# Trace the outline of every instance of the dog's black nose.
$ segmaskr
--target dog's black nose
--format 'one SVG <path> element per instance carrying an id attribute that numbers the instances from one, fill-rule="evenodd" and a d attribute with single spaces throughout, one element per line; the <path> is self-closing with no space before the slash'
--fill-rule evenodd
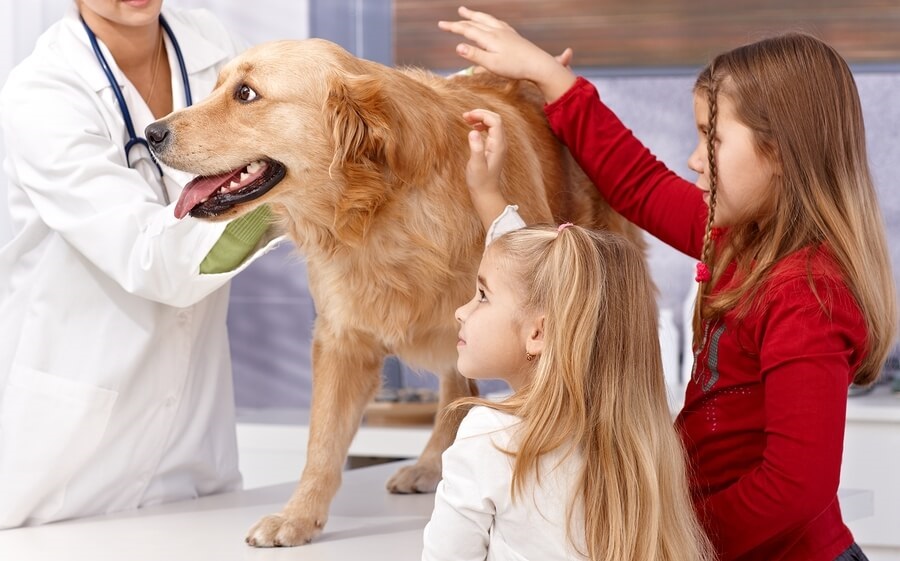
<path id="1" fill-rule="evenodd" d="M 154 153 L 162 150 L 168 142 L 170 137 L 169 130 L 166 124 L 161 121 L 157 121 L 147 126 L 145 130 L 145 135 Z"/>

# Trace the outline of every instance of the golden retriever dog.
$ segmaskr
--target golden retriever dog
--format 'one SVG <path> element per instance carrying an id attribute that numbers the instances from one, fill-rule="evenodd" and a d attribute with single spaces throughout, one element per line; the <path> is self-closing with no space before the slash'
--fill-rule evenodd
<path id="1" fill-rule="evenodd" d="M 539 94 L 533 84 L 502 79 L 486 73 L 446 78 L 420 69 L 395 69 L 355 57 L 331 42 L 314 39 L 268 43 L 249 49 L 226 66 L 209 98 L 152 124 L 146 131 L 157 157 L 168 165 L 200 176 L 185 187 L 175 213 L 213 220 L 233 218 L 266 203 L 307 261 L 310 289 L 317 311 L 312 344 L 313 387 L 307 462 L 296 490 L 280 513 L 265 517 L 250 529 L 247 542 L 256 546 L 287 546 L 307 543 L 321 533 L 340 482 L 347 452 L 366 406 L 380 387 L 382 360 L 391 353 L 413 367 L 438 374 L 441 407 L 478 389 L 456 372 L 458 328 L 453 311 L 472 296 L 486 235 L 470 201 L 464 176 L 469 150 L 463 111 L 482 107 L 501 114 L 509 144 L 502 188 L 527 223 L 572 222 L 624 232 L 640 244 L 640 234 L 612 212 L 548 128 Z M 441 454 L 454 438 L 461 414 L 440 417 L 418 462 L 397 472 L 386 485 L 394 493 L 433 492 L 441 476 Z"/>

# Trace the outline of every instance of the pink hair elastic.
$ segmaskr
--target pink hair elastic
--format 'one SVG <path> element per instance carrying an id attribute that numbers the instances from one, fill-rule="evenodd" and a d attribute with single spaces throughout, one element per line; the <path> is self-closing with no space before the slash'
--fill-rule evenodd
<path id="1" fill-rule="evenodd" d="M 699 283 L 705 282 L 709 282 L 711 279 L 711 273 L 707 265 L 702 262 L 698 262 L 696 266 L 696 274 L 695 281 Z"/>
<path id="2" fill-rule="evenodd" d="M 574 224 L 569 222 L 562 224 L 558 226 L 558 233 L 560 233 L 565 229 L 568 227 L 574 226 Z"/>

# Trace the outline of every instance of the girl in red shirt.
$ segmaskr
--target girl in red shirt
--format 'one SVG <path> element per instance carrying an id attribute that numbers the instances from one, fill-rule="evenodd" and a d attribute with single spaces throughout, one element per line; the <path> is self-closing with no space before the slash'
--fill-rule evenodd
<path id="1" fill-rule="evenodd" d="M 439 23 L 441 28 L 461 35 L 474 44 L 459 44 L 458 54 L 496 74 L 535 82 L 547 100 L 545 110 L 551 126 L 614 209 L 661 240 L 700 260 L 694 323 L 694 365 L 683 408 L 676 421 L 691 463 L 693 501 L 721 560 L 818 561 L 865 559 L 843 522 L 837 497 L 848 384 L 870 384 L 877 376 L 896 336 L 897 310 L 883 223 L 867 162 L 862 111 L 851 71 L 833 48 L 806 34 L 786 34 L 719 54 L 696 80 L 694 105 L 699 141 L 688 164 L 699 175 L 695 184 L 678 177 L 654 157 L 601 101 L 594 86 L 492 16 L 460 8 L 461 21 Z"/>

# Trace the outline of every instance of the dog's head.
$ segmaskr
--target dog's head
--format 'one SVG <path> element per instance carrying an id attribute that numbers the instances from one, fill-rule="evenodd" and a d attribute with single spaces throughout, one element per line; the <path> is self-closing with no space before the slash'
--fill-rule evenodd
<path id="1" fill-rule="evenodd" d="M 150 125 L 145 133 L 157 158 L 167 165 L 199 175 L 184 188 L 176 208 L 176 215 L 213 219 L 229 218 L 246 213 L 265 201 L 290 207 L 302 202 L 304 218 L 317 221 L 351 244 L 367 231 L 372 217 L 389 196 L 390 185 L 410 182 L 424 160 L 424 147 L 403 135 L 405 116 L 399 109 L 404 100 L 386 92 L 399 73 L 355 57 L 328 41 L 312 39 L 301 41 L 280 41 L 255 46 L 233 60 L 222 70 L 215 89 L 205 100 Z"/>

